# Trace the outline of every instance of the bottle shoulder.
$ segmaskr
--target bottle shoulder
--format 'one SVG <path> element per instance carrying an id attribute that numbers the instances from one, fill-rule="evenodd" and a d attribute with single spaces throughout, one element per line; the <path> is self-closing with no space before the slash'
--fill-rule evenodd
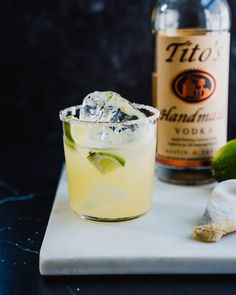
<path id="1" fill-rule="evenodd" d="M 229 31 L 231 26 L 231 15 L 230 8 L 226 0 L 165 0 L 161 1 L 158 1 L 152 12 L 152 27 L 154 31 L 165 30 L 169 30 L 198 28 L 210 31 Z"/>

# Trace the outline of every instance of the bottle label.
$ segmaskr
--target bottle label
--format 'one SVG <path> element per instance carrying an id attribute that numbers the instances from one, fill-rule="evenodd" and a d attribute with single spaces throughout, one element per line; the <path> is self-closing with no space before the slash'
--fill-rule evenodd
<path id="1" fill-rule="evenodd" d="M 213 32 L 201 34 L 194 33 L 179 30 L 174 36 L 159 32 L 157 35 L 157 70 L 158 74 L 157 85 L 157 106 L 161 113 L 158 122 L 158 142 L 157 146 L 158 162 L 169 165 L 183 167 L 207 166 L 211 164 L 212 158 L 220 147 L 225 144 L 227 137 L 228 80 L 229 64 L 229 54 L 230 34 L 227 32 Z"/>

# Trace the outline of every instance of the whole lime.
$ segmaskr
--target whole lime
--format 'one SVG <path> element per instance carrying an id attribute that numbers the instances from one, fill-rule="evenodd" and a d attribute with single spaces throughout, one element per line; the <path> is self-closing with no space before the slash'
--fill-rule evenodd
<path id="1" fill-rule="evenodd" d="M 219 182 L 230 179 L 236 179 L 236 139 L 232 139 L 234 140 L 231 140 L 227 143 L 218 151 L 213 160 L 213 175 L 216 179 Z"/>

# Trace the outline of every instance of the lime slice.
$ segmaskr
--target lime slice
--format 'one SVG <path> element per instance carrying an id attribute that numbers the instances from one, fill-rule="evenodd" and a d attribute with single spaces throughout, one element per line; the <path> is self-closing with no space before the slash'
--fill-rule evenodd
<path id="1" fill-rule="evenodd" d="M 99 173 L 105 174 L 109 173 L 117 169 L 117 168 L 124 167 L 126 162 L 124 159 L 119 156 L 115 154 L 102 152 L 89 152 L 87 159 L 101 172 Z"/>
<path id="2" fill-rule="evenodd" d="M 65 136 L 69 141 L 74 142 L 73 137 L 72 139 L 70 124 L 69 122 L 63 122 L 63 127 Z"/>
<path id="3" fill-rule="evenodd" d="M 130 117 L 136 117 L 137 119 L 141 118 L 145 118 L 146 116 L 130 102 L 124 98 L 119 94 L 115 92 L 109 91 L 106 91 L 101 93 L 104 93 L 107 101 L 107 105 L 113 107 L 118 107 L 122 113 L 123 113 L 129 116 Z"/>
<path id="4" fill-rule="evenodd" d="M 107 99 L 107 101 L 108 101 L 114 97 L 112 96 L 120 95 L 118 93 L 111 91 L 106 91 L 102 92 L 104 93 Z"/>
<path id="5" fill-rule="evenodd" d="M 230 179 L 236 179 L 236 139 L 230 141 L 226 144 L 218 151 L 213 160 L 213 174 L 217 181 L 221 182 L 222 181 Z"/>
<path id="6" fill-rule="evenodd" d="M 82 144 L 83 139 L 84 141 L 84 136 L 89 130 L 89 126 L 85 124 L 82 123 L 80 124 L 73 123 L 74 120 L 79 120 L 79 119 L 73 116 L 68 116 L 69 121 L 67 122 L 63 122 L 63 124 L 64 134 L 67 140 L 72 146 L 78 144 Z"/>
<path id="7" fill-rule="evenodd" d="M 76 150 L 76 146 L 75 143 L 74 143 L 65 137 L 64 136 L 64 140 L 63 140 L 65 145 L 70 148 L 74 150 L 75 148 Z"/>

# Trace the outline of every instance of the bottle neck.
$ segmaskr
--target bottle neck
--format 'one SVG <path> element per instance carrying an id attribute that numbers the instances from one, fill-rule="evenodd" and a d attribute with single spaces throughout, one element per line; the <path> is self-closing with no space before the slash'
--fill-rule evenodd
<path id="1" fill-rule="evenodd" d="M 216 1 L 214 0 L 201 0 L 200 3 L 201 1 L 201 6 L 205 9 L 207 9 L 210 5 L 214 4 L 212 3 Z"/>
<path id="2" fill-rule="evenodd" d="M 218 0 L 175 0 L 172 2 L 175 2 L 181 4 L 190 4 L 194 6 L 198 6 L 203 8 L 207 8 L 215 2 L 220 1 Z"/>
<path id="3" fill-rule="evenodd" d="M 199 29 L 209 31 L 230 31 L 230 9 L 228 5 L 226 0 L 166 0 L 160 2 L 156 7 L 153 12 L 153 27 L 155 31 L 162 30 L 190 29 Z"/>

